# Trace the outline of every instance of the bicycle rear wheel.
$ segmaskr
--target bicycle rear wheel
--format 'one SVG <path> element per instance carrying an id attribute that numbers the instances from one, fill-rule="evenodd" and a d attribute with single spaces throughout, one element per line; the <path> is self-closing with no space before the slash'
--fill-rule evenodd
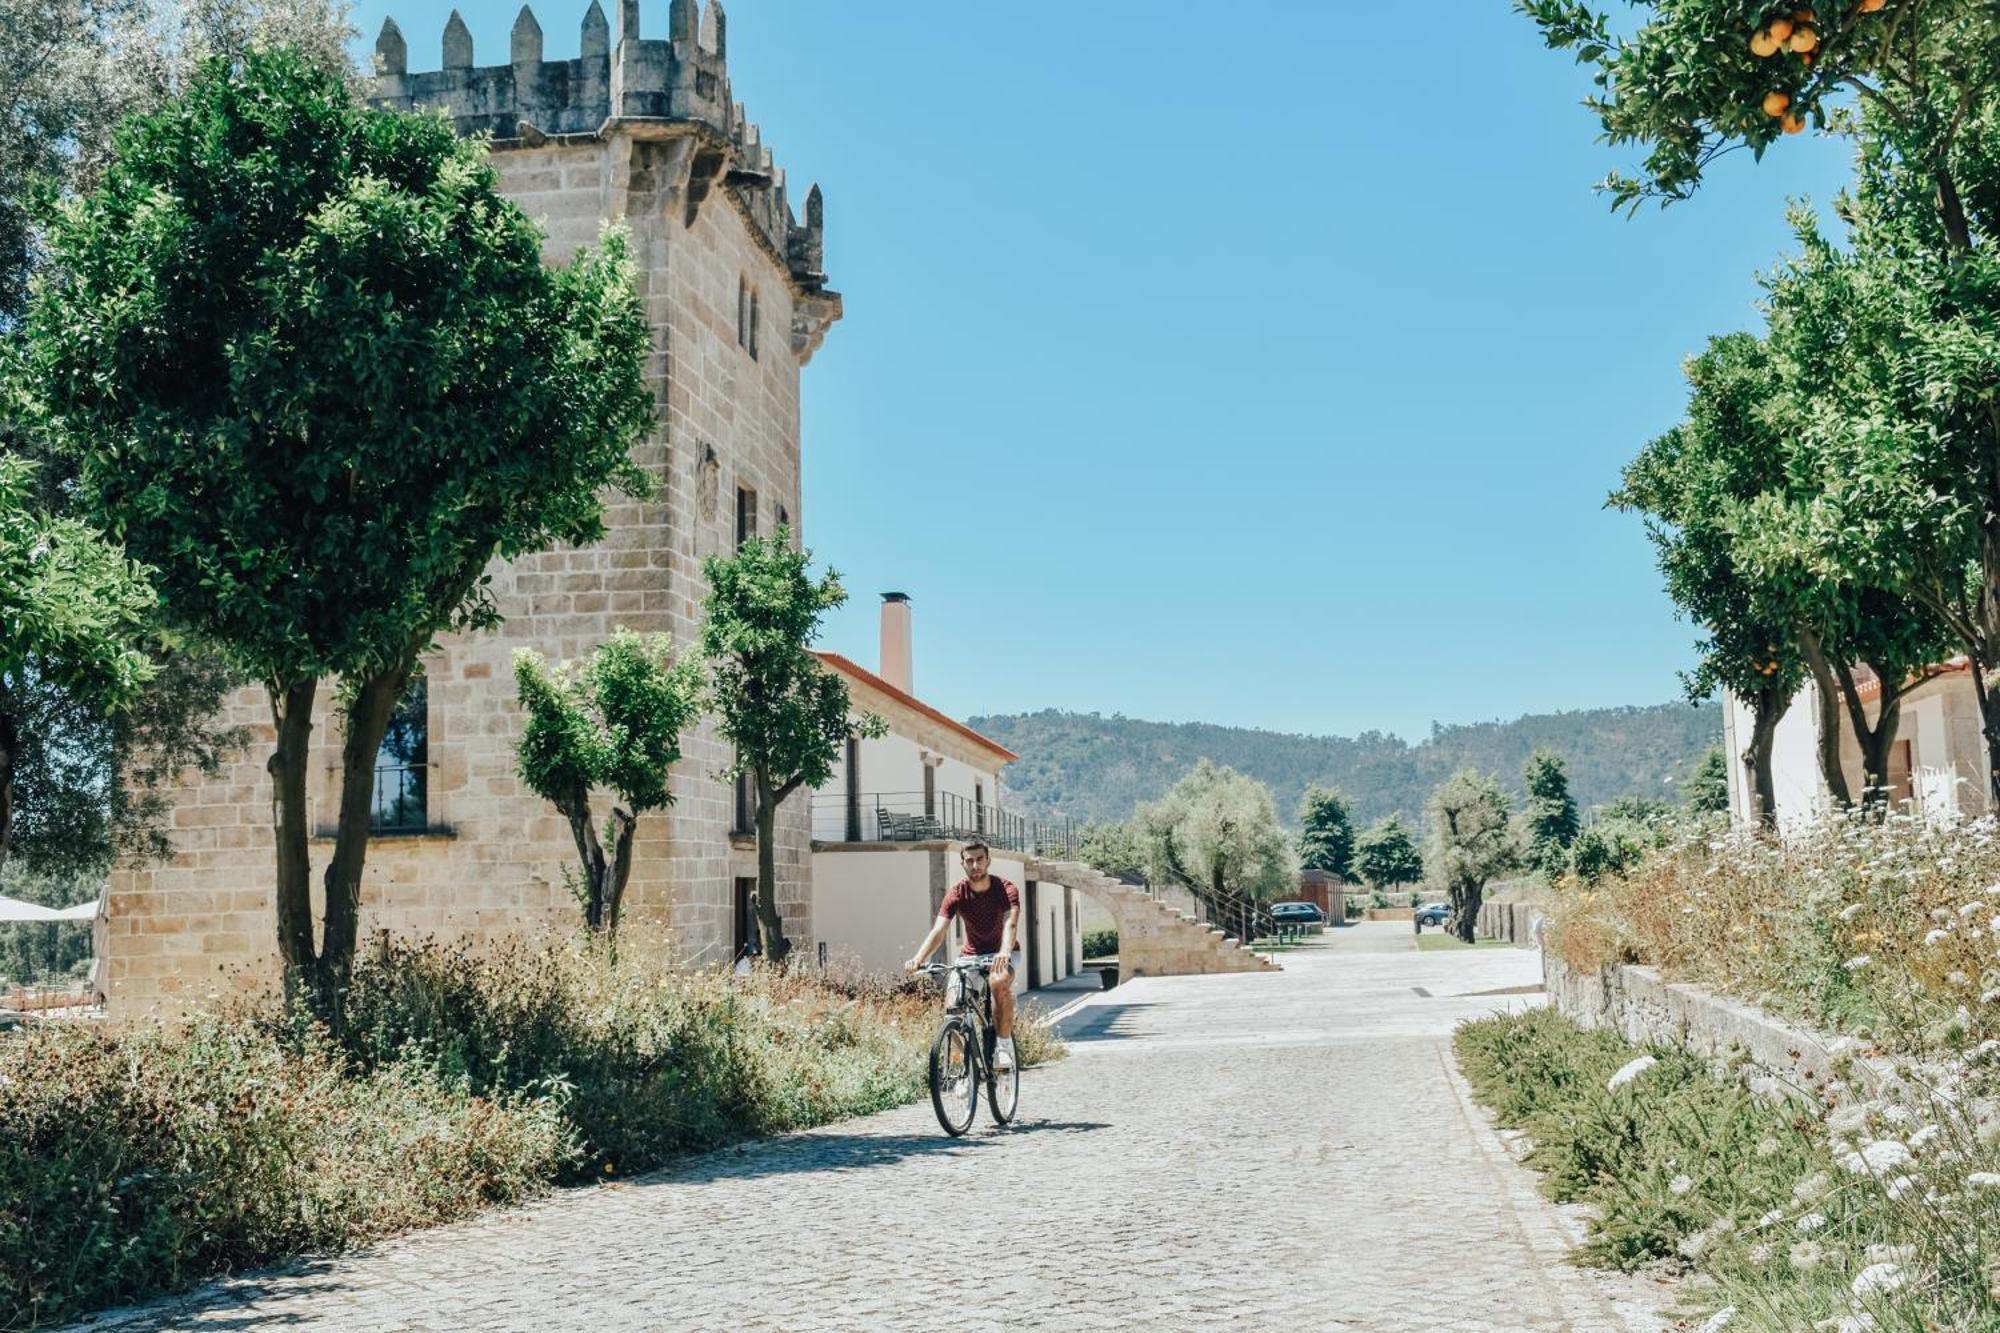
<path id="1" fill-rule="evenodd" d="M 940 1125 L 948 1135 L 956 1137 L 965 1133 L 974 1122 L 979 1100 L 978 1068 L 969 1026 L 960 1019 L 947 1019 L 935 1037 L 930 1053 L 929 1078 L 932 1101 Z"/>

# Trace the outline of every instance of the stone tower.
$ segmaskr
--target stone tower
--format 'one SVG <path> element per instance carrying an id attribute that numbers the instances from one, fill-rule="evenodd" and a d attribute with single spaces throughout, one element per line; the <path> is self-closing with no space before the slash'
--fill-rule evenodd
<path id="1" fill-rule="evenodd" d="M 580 57 L 547 62 L 538 19 L 524 6 L 514 24 L 507 63 L 477 66 L 470 34 L 455 11 L 442 36 L 442 69 L 411 73 L 405 36 L 391 19 L 376 41 L 374 105 L 400 110 L 442 109 L 464 134 L 488 134 L 502 191 L 547 229 L 546 257 L 560 262 L 615 220 L 628 227 L 640 296 L 654 335 L 649 372 L 659 409 L 658 428 L 635 452 L 657 484 L 651 501 L 613 503 L 605 542 L 585 550 L 561 549 L 495 568 L 492 587 L 506 623 L 495 633 L 448 638 L 426 662 L 426 751 L 403 781 L 421 789 L 417 819 L 373 840 L 363 893 L 363 929 L 481 939 L 578 919 L 563 873 L 575 857 L 568 827 L 552 808 L 517 786 L 511 747 L 520 729 L 510 655 L 525 644 L 555 659 L 580 657 L 618 628 L 669 633 L 684 651 L 695 644 L 705 590 L 700 559 L 732 548 L 741 533 L 800 527 L 800 372 L 842 310 L 822 271 L 823 212 L 819 188 L 808 191 L 801 222 L 759 131 L 732 98 L 722 4 L 670 0 L 661 36 L 643 35 L 640 0 L 620 0 L 616 33 L 595 0 L 582 18 Z M 188 781 L 175 795 L 175 856 L 166 864 L 115 873 L 110 900 L 108 992 L 117 1013 L 173 1009 L 235 980 L 275 977 L 269 709 L 260 689 L 233 698 L 227 720 L 249 727 L 252 741 L 220 777 Z M 672 808 L 641 819 L 627 917 L 664 921 L 692 966 L 727 963 L 736 941 L 738 882 L 756 874 L 755 841 L 739 832 L 734 789 L 715 776 L 731 758 L 708 721 L 685 739 Z M 779 904 L 795 942 L 811 941 L 809 817 L 803 792 L 780 814 Z M 314 825 L 332 826 L 340 739 L 323 705 L 314 736 Z M 331 848 L 315 842 L 316 871 Z"/>

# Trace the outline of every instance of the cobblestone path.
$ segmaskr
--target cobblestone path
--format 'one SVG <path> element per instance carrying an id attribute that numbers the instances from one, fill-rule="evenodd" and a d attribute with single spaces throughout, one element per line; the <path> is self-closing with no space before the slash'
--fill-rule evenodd
<path id="1" fill-rule="evenodd" d="M 651 1329 L 1265 1328 L 1442 1331 L 1659 1329 L 1657 1289 L 1564 1265 L 1565 1226 L 1500 1144 L 1450 1066 L 1447 1034 L 1460 1018 L 1533 1001 L 1519 992 L 1539 981 L 1536 955 L 1521 950 L 1416 953 L 1403 925 L 1358 925 L 1286 956 L 1284 973 L 1141 980 L 1091 998 L 1072 1018 L 1073 1056 L 1025 1075 L 1018 1126 L 995 1133 L 985 1117 L 966 1140 L 945 1139 L 926 1104 L 704 1156 L 621 1186 L 585 1189 L 341 1257 L 216 1285 L 185 1299 L 95 1320 L 94 1329 Z"/>

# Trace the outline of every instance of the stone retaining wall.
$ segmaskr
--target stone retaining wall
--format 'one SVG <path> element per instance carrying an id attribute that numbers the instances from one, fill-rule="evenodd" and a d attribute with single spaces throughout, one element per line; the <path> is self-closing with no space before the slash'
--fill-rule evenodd
<path id="1" fill-rule="evenodd" d="M 1487 902 L 1482 905 L 1476 927 L 1477 936 L 1523 945 L 1539 945 L 1541 925 L 1545 914 L 1541 906 L 1533 903 Z"/>
<path id="2" fill-rule="evenodd" d="M 1688 983 L 1668 982 L 1656 968 L 1634 965 L 1612 966 L 1593 973 L 1573 968 L 1546 950 L 1543 955 L 1545 989 L 1553 1007 L 1586 1028 L 1609 1028 L 1638 1045 L 1675 1045 L 1723 1065 L 1743 1058 L 1752 1066 L 1751 1087 L 1769 1097 L 1800 1096 L 1831 1102 L 1899 1092 L 1901 1082 L 1889 1060 L 1861 1055 L 1862 1044 L 1854 1039 L 1821 1034 L 1789 1023 L 1753 1006 Z"/>

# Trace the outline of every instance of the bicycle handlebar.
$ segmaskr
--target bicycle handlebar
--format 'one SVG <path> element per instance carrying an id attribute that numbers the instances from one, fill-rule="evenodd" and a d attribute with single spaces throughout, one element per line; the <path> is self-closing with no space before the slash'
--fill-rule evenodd
<path id="1" fill-rule="evenodd" d="M 997 954 L 982 954 L 964 957 L 949 963 L 935 963 L 927 964 L 917 970 L 920 974 L 931 975 L 941 975 L 946 972 L 981 967 L 988 968 L 1003 955 Z"/>

